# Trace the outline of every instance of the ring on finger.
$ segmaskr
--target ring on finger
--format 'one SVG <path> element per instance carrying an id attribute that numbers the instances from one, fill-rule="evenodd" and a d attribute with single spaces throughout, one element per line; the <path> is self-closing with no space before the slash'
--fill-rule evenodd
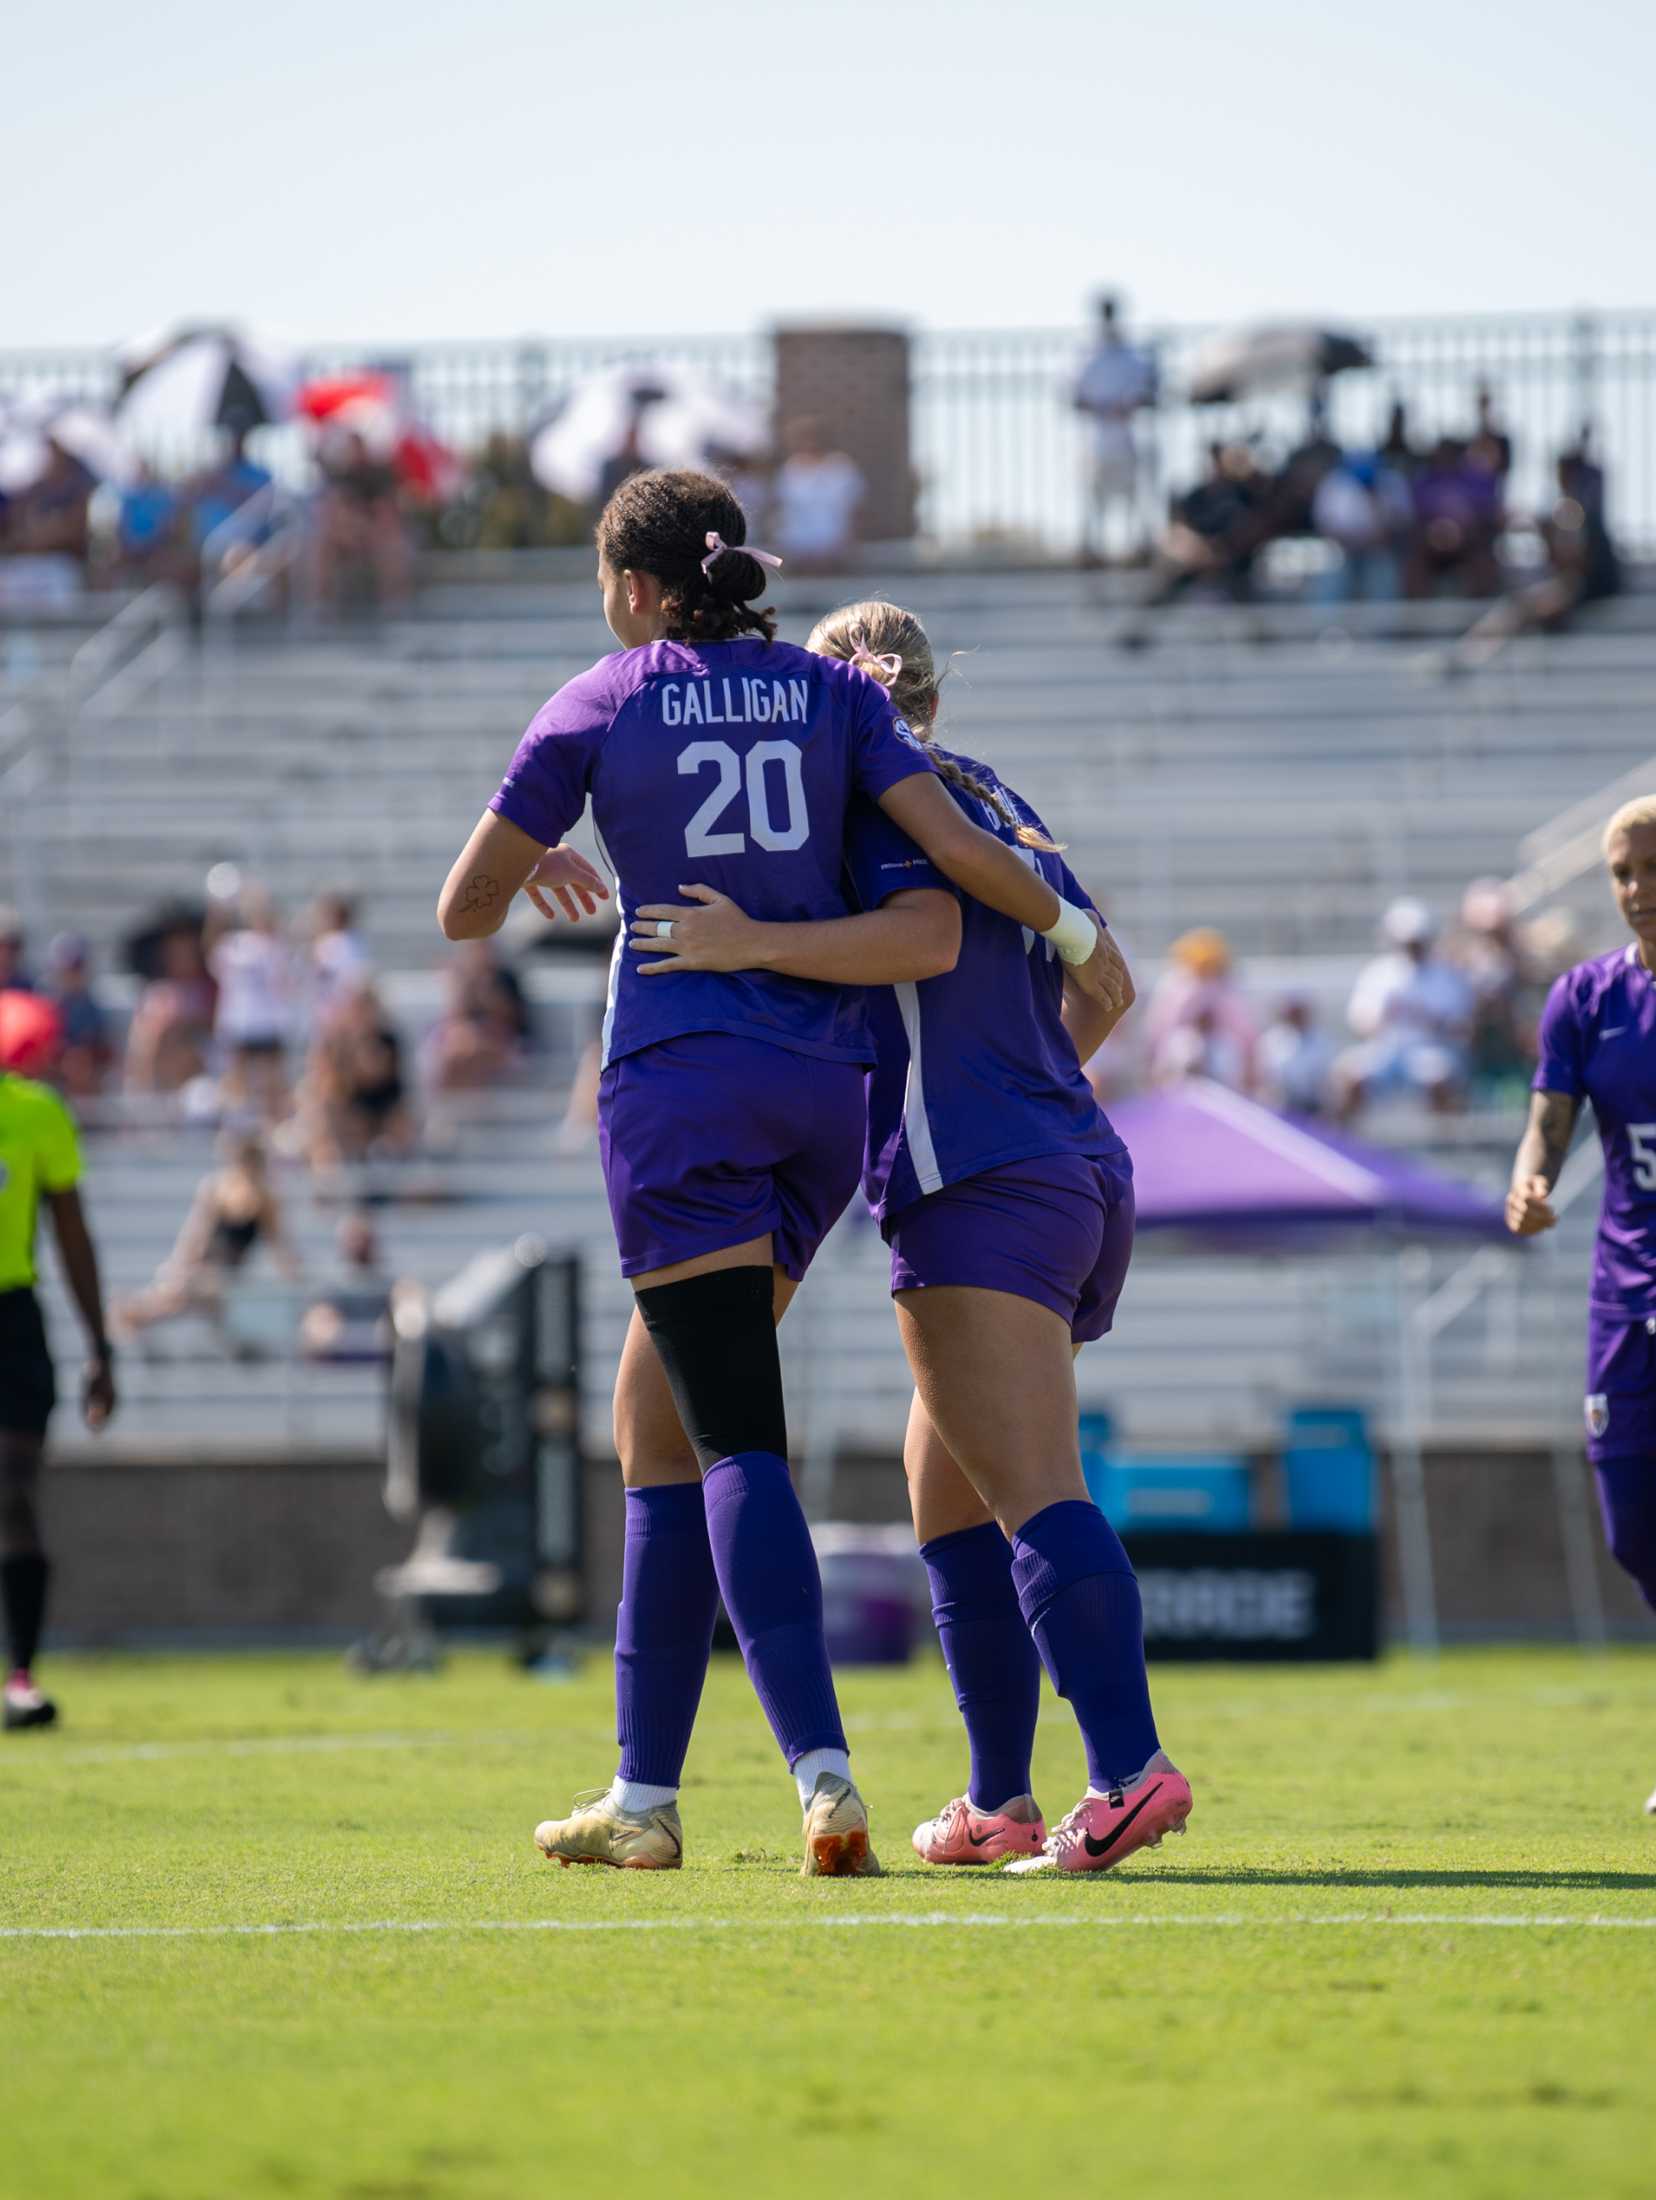
<path id="1" fill-rule="evenodd" d="M 656 925 L 656 937 L 660 940 L 670 940 L 674 933 L 674 920 L 659 920 Z"/>

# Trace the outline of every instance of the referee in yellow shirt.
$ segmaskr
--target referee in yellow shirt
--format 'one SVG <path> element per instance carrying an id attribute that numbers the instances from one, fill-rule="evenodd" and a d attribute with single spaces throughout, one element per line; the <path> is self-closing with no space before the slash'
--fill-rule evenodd
<path id="1" fill-rule="evenodd" d="M 65 1276 L 86 1332 L 88 1351 L 82 1405 L 87 1427 L 100 1430 L 115 1409 L 115 1392 L 96 1257 L 77 1190 L 82 1171 L 76 1128 L 64 1103 L 48 1088 L 0 1069 L 0 1604 L 8 1645 L 3 1722 L 5 1732 L 52 1724 L 56 1707 L 36 1686 L 32 1670 L 43 1630 L 50 1568 L 39 1529 L 37 1497 L 45 1434 L 56 1396 L 53 1366 L 36 1293 L 36 1215 L 43 1201 L 50 1213 Z"/>

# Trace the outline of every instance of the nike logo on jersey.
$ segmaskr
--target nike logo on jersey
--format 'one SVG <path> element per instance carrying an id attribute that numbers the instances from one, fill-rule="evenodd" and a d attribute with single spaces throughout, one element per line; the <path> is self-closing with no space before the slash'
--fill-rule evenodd
<path id="1" fill-rule="evenodd" d="M 1095 1841 L 1090 1834 L 1084 1835 L 1084 1846 L 1087 1854 L 1095 1858 L 1105 1855 L 1159 1791 L 1161 1784 L 1158 1780 L 1139 1800 L 1131 1811 L 1127 1813 L 1103 1841 Z"/>
<path id="2" fill-rule="evenodd" d="M 1624 1034 L 1629 1027 L 1624 1026 L 1606 1027 L 1601 1029 L 1598 1035 L 1601 1040 L 1607 1040 Z"/>

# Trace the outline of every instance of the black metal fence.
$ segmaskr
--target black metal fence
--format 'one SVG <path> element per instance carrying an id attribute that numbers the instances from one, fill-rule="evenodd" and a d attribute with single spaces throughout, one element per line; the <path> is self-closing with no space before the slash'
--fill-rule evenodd
<path id="1" fill-rule="evenodd" d="M 1347 446 L 1373 445 L 1395 397 L 1406 402 L 1418 435 L 1469 426 L 1477 385 L 1487 382 L 1517 450 L 1511 500 L 1520 512 L 1544 501 L 1557 451 L 1589 422 L 1610 479 L 1612 525 L 1629 550 L 1656 554 L 1656 310 L 1421 319 L 1378 323 L 1363 331 L 1378 364 L 1338 378 L 1329 391 L 1329 425 Z M 1088 340 L 1079 329 L 916 332 L 912 357 L 913 423 L 923 531 L 938 542 L 1058 548 L 1075 541 L 1081 523 L 1087 430 L 1068 400 Z M 496 429 L 523 432 L 588 373 L 625 361 L 682 362 L 767 402 L 773 389 L 772 343 L 757 333 L 746 337 L 575 339 L 426 345 L 400 352 L 348 346 L 319 347 L 305 363 L 317 372 L 367 364 L 394 366 L 407 375 L 415 403 L 436 430 L 464 449 Z M 1139 423 L 1146 508 L 1197 476 L 1203 445 L 1212 435 L 1256 434 L 1279 451 L 1299 439 L 1305 400 L 1279 396 L 1233 407 L 1192 408 L 1181 396 L 1206 329 L 1145 332 L 1161 363 L 1163 403 Z M 108 353 L 60 350 L 0 354 L 0 400 L 71 394 L 108 399 L 116 372 Z"/>

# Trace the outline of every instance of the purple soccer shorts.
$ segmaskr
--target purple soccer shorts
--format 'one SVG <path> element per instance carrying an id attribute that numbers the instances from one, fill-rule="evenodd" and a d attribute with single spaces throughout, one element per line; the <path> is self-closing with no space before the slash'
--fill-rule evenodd
<path id="1" fill-rule="evenodd" d="M 797 1282 L 858 1187 L 864 1124 L 864 1071 L 860 1066 L 804 1054 L 742 1035 L 712 1030 L 668 1040 L 619 1058 L 602 1073 L 599 1096 L 600 1155 L 624 1276 L 654 1271 L 772 1233 L 774 1261 Z"/>
<path id="2" fill-rule="evenodd" d="M 1594 1310 L 1589 1315 L 1585 1409 L 1587 1455 L 1595 1464 L 1608 1459 L 1656 1456 L 1656 1317 L 1640 1319 Z"/>
<path id="3" fill-rule="evenodd" d="M 965 1286 L 1013 1293 L 1048 1307 L 1065 1321 L 1078 1345 L 1109 1333 L 1132 1252 L 1135 1213 L 1131 1163 L 1124 1152 L 1109 1156 L 1053 1155 L 990 1169 L 929 1195 L 887 1220 L 892 1293 L 938 1286 Z"/>

